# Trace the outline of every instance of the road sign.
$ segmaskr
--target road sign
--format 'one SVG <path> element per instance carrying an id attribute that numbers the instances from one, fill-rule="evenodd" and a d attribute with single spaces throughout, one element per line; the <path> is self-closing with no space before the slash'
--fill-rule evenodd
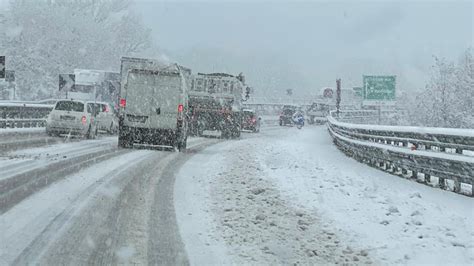
<path id="1" fill-rule="evenodd" d="M 5 79 L 5 56 L 0 56 L 0 79 Z"/>
<path id="2" fill-rule="evenodd" d="M 75 77 L 75 75 L 73 74 L 59 74 L 59 91 L 65 90 L 66 91 L 74 91 Z"/>
<path id="3" fill-rule="evenodd" d="M 325 88 L 323 92 L 323 97 L 326 98 L 332 98 L 333 96 L 333 89 L 331 88 Z"/>
<path id="4" fill-rule="evenodd" d="M 15 80 L 15 71 L 9 70 L 5 70 L 5 81 L 8 82 L 14 82 Z"/>
<path id="5" fill-rule="evenodd" d="M 364 97 L 364 105 L 386 105 L 382 102 L 392 102 L 395 100 L 395 96 L 396 76 L 367 76 L 363 75 Z"/>

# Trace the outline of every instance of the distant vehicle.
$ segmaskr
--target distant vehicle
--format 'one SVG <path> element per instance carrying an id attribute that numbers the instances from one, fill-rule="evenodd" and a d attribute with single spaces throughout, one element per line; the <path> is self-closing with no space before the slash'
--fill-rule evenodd
<path id="1" fill-rule="evenodd" d="M 154 59 L 122 58 L 121 63 L 121 87 L 119 103 L 120 107 L 119 116 L 119 137 L 118 146 L 123 147 L 131 147 L 135 144 L 143 144 L 178 148 L 181 152 L 186 149 L 188 123 L 185 115 L 188 108 L 187 85 L 189 81 L 190 70 L 176 64 L 165 65 Z"/>
<path id="2" fill-rule="evenodd" d="M 326 117 L 329 113 L 330 107 L 328 104 L 322 103 L 313 103 L 306 111 L 306 113 L 309 119 L 308 118 L 308 123 L 311 124 L 322 124 L 326 122 Z"/>
<path id="3" fill-rule="evenodd" d="M 279 118 L 279 126 L 292 125 L 293 123 L 292 117 L 295 112 L 296 112 L 297 108 L 296 106 L 288 105 L 284 105 L 282 109 L 282 111 Z"/>
<path id="4" fill-rule="evenodd" d="M 254 110 L 248 109 L 243 109 L 242 112 L 242 130 L 249 130 L 255 132 L 259 132 L 260 130 L 261 118 L 257 116 Z"/>
<path id="5" fill-rule="evenodd" d="M 304 121 L 305 121 L 303 113 L 300 111 L 298 111 L 294 113 L 292 117 L 294 124 L 296 125 L 298 129 L 301 129 L 304 125 Z"/>
<path id="6" fill-rule="evenodd" d="M 106 71 L 102 70 L 80 69 L 74 69 L 75 78 L 74 89 L 68 92 L 68 98 L 81 99 L 81 100 L 92 101 L 97 100 L 105 102 L 117 102 L 120 85 L 120 73 Z"/>
<path id="7" fill-rule="evenodd" d="M 243 98 L 243 93 L 245 85 L 245 78 L 242 74 L 235 76 L 225 73 L 213 73 L 207 74 L 199 73 L 193 76 L 192 86 L 189 92 L 190 126 L 190 133 L 194 135 L 203 136 L 209 135 L 220 136 L 224 138 L 236 138 L 240 137 L 241 127 L 241 114 Z M 250 88 L 246 86 L 247 99 L 250 92 Z"/>
<path id="8" fill-rule="evenodd" d="M 57 136 L 61 134 L 65 134 L 80 135 L 90 139 L 96 138 L 98 129 L 96 116 L 98 111 L 94 102 L 90 102 L 75 100 L 58 100 L 48 116 L 46 126 L 46 133 L 51 136 Z"/>
<path id="9" fill-rule="evenodd" d="M 111 134 L 117 132 L 118 128 L 118 119 L 114 112 L 114 110 L 110 104 L 105 102 L 96 102 L 96 105 L 98 110 L 97 117 L 98 129 L 102 131 L 105 131 Z"/>

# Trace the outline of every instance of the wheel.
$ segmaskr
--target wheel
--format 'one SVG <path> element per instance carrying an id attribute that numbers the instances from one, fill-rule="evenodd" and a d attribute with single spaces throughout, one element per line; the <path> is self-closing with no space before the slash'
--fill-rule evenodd
<path id="1" fill-rule="evenodd" d="M 89 127 L 85 136 L 87 139 L 92 139 L 93 136 L 92 135 L 93 133 L 92 132 L 91 125 L 89 125 Z"/>
<path id="2" fill-rule="evenodd" d="M 241 134 L 241 128 L 239 127 L 237 127 L 235 133 L 235 138 L 240 138 Z"/>
<path id="3" fill-rule="evenodd" d="M 179 141 L 178 141 L 177 145 L 177 149 L 181 152 L 182 152 L 186 151 L 187 145 L 187 137 L 186 139 Z"/>
<path id="4" fill-rule="evenodd" d="M 48 130 L 46 130 L 46 134 L 51 137 L 59 136 L 58 135 L 58 134 Z"/>
<path id="5" fill-rule="evenodd" d="M 108 132 L 110 134 L 114 134 L 115 133 L 114 130 L 115 132 L 113 125 L 114 127 L 113 123 L 114 122 L 112 122 L 109 127 Z"/>
<path id="6" fill-rule="evenodd" d="M 128 148 L 132 147 L 132 142 L 128 134 L 124 134 L 126 133 L 122 130 L 124 129 L 119 128 L 118 145 L 119 147 L 124 148 Z"/>

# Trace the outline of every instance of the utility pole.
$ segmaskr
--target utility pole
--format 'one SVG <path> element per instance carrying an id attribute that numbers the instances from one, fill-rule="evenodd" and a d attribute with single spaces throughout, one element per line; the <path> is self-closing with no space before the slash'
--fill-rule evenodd
<path id="1" fill-rule="evenodd" d="M 336 82 L 336 109 L 337 117 L 339 118 L 340 109 L 341 95 L 341 79 L 337 79 Z"/>

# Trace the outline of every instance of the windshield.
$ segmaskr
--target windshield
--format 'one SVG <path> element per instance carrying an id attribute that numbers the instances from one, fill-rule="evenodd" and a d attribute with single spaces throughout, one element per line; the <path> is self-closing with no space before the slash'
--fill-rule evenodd
<path id="1" fill-rule="evenodd" d="M 83 112 L 84 110 L 84 104 L 80 102 L 68 101 L 59 101 L 56 103 L 55 110 L 66 111 Z"/>
<path id="2" fill-rule="evenodd" d="M 0 265 L 194 265 L 198 266 L 231 265 L 283 266 L 290 265 L 348 265 L 429 266 L 474 265 L 474 1 L 458 0 L 15 0 L 0 0 Z"/>

